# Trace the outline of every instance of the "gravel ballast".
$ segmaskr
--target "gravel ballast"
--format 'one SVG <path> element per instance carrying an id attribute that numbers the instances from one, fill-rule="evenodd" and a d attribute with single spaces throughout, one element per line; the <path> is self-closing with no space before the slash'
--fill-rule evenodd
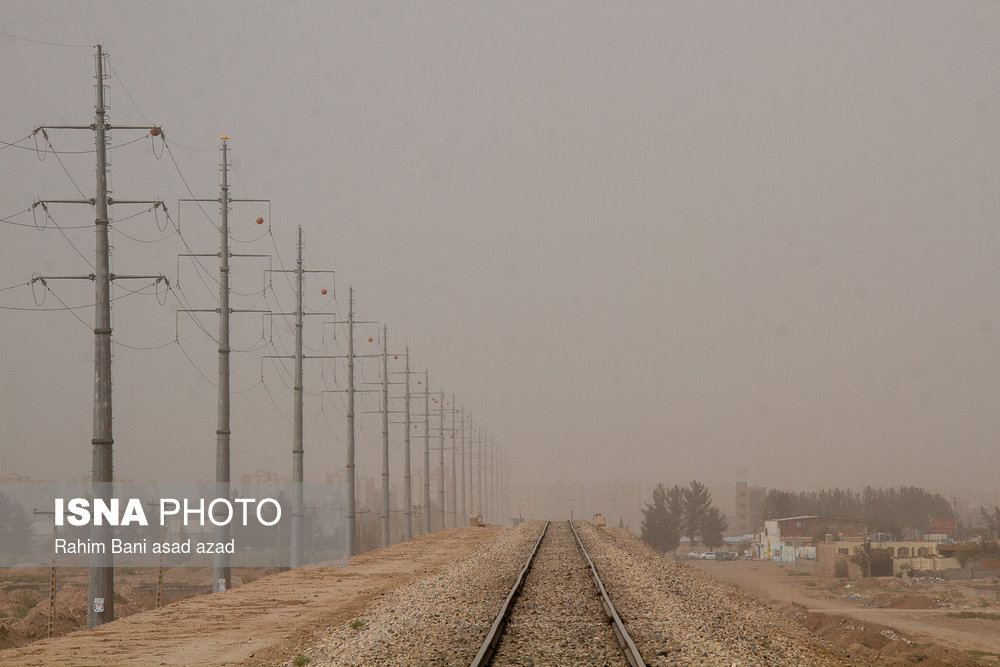
<path id="1" fill-rule="evenodd" d="M 488 546 L 457 562 L 445 572 L 418 580 L 385 595 L 354 622 L 332 629 L 318 644 L 301 648 L 300 653 L 311 658 L 310 667 L 325 665 L 363 666 L 374 665 L 467 665 L 472 661 L 545 524 L 540 521 L 525 521 L 516 528 L 502 531 Z"/>
<path id="2" fill-rule="evenodd" d="M 552 522 L 539 548 L 520 595 L 516 601 L 493 659 L 493 665 L 587 665 L 628 666 L 601 606 L 599 595 L 581 551 L 567 522 Z"/>
<path id="3" fill-rule="evenodd" d="M 647 665 L 774 665 L 783 666 L 848 664 L 839 651 L 753 599 L 695 569 L 656 554 L 630 532 L 614 529 L 596 529 L 587 522 L 579 521 L 574 524 L 619 614 Z"/>

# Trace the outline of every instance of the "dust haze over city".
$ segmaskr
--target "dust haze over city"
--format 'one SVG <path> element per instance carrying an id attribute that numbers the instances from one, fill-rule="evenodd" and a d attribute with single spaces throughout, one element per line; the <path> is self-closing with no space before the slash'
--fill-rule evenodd
<path id="1" fill-rule="evenodd" d="M 304 227 L 307 268 L 337 271 L 307 276 L 305 305 L 341 316 L 307 318 L 306 354 L 342 353 L 345 330 L 319 324 L 346 315 L 348 285 L 355 287 L 358 319 L 387 324 L 390 354 L 409 346 L 412 365 L 507 448 L 513 481 L 641 482 L 732 484 L 738 480 L 789 489 L 914 484 L 954 495 L 958 490 L 995 493 L 1000 425 L 1000 300 L 997 295 L 1000 146 L 1000 5 L 992 2 L 788 3 L 57 3 L 0 5 L 0 69 L 5 90 L 0 139 L 15 143 L 41 124 L 90 124 L 94 113 L 94 43 L 110 54 L 111 123 L 162 127 L 170 151 L 140 130 L 112 132 L 111 183 L 115 199 L 163 199 L 194 253 L 218 253 L 218 205 L 177 204 L 177 199 L 219 194 L 219 135 L 231 136 L 233 197 L 271 199 L 271 206 L 235 203 L 230 218 L 235 252 L 275 257 L 233 259 L 233 308 L 292 311 L 296 300 L 286 273 L 262 294 L 264 270 L 294 267 L 296 225 Z M 94 197 L 93 132 L 50 130 L 56 154 L 36 153 L 33 139 L 0 148 L 0 200 L 4 222 L 0 247 L 3 365 L 0 471 L 44 479 L 78 479 L 91 473 L 94 308 L 62 309 L 95 303 L 91 281 L 49 281 L 50 291 L 23 285 L 34 275 L 87 275 L 95 252 L 92 209 L 52 204 L 52 222 L 24 210 L 43 198 Z M 113 287 L 115 475 L 127 479 L 208 480 L 215 474 L 217 347 L 172 294 L 139 281 Z M 260 357 L 290 354 L 290 319 L 233 315 L 233 358 L 232 477 L 262 469 L 289 475 L 292 407 L 290 363 Z M 112 268 L 118 274 L 166 274 L 195 308 L 216 308 L 217 259 L 204 257 L 199 272 L 172 227 L 140 206 L 115 205 Z M 339 475 L 345 466 L 344 394 L 343 362 L 312 360 L 305 364 L 305 480 Z M 381 437 L 378 394 L 370 393 L 359 403 L 358 475 L 378 475 Z M 358 354 L 378 353 L 378 326 L 358 325 Z M 402 427 L 392 426 L 393 477 L 402 465 Z M 378 360 L 363 359 L 358 381 L 378 382 Z M 217 315 L 197 315 L 206 332 L 218 331 Z"/>

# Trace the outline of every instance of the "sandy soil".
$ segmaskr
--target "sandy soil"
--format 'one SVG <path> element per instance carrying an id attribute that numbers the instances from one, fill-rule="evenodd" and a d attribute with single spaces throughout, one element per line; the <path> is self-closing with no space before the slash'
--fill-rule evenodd
<path id="1" fill-rule="evenodd" d="M 443 570 L 453 561 L 467 555 L 479 545 L 494 538 L 499 528 L 459 528 L 442 531 L 355 557 L 347 567 L 309 567 L 265 577 L 220 595 L 203 595 L 123 618 L 92 630 L 84 630 L 0 652 L 0 665 L 98 665 L 121 664 L 167 665 L 270 665 L 294 658 L 294 647 L 308 644 L 315 635 L 332 626 L 352 621 L 375 598 L 413 579 Z"/>
<path id="2" fill-rule="evenodd" d="M 766 561 L 715 562 L 709 561 L 688 561 L 693 565 L 726 582 L 737 585 L 741 590 L 764 600 L 771 600 L 780 605 L 796 605 L 814 615 L 835 615 L 890 628 L 916 643 L 932 643 L 965 652 L 972 651 L 1000 654 L 1000 621 L 981 619 L 948 617 L 962 608 L 934 608 L 934 601 L 941 597 L 941 592 L 914 587 L 905 593 L 892 594 L 879 592 L 879 582 L 866 583 L 855 581 L 851 590 L 858 590 L 859 584 L 872 598 L 845 599 L 835 580 L 814 576 L 793 576 L 791 565 Z M 879 608 L 862 606 L 881 595 L 895 605 Z M 971 611 L 1000 612 L 995 604 L 988 608 L 974 607 L 975 601 L 967 600 Z"/>

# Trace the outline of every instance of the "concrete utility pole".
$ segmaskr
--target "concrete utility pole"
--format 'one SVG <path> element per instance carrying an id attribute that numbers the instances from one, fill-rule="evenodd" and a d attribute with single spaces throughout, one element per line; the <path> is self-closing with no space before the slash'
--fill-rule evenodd
<path id="1" fill-rule="evenodd" d="M 382 378 L 382 398 L 383 432 L 382 455 L 382 483 L 381 524 L 381 544 L 383 548 L 389 546 L 390 540 L 390 524 L 389 467 L 389 410 L 388 377 L 387 326 L 383 325 Z"/>
<path id="2" fill-rule="evenodd" d="M 411 408 L 410 404 L 411 398 L 409 357 L 409 346 L 407 345 L 405 351 L 405 427 L 404 450 L 404 487 L 405 517 L 404 540 L 412 540 L 412 499 L 411 476 L 411 454 L 410 450 L 411 438 Z"/>
<path id="3" fill-rule="evenodd" d="M 493 522 L 491 498 L 492 487 L 491 472 L 491 448 L 492 436 L 488 434 L 484 442 L 483 475 L 484 473 L 484 509 L 489 523 Z"/>
<path id="4" fill-rule="evenodd" d="M 95 501 L 99 498 L 109 501 L 112 494 L 113 474 L 111 343 L 112 332 L 110 304 L 109 233 L 106 140 L 106 125 L 104 95 L 104 78 L 102 45 L 97 45 L 96 65 L 97 91 L 96 116 L 94 125 L 96 133 L 96 247 L 95 284 L 96 303 L 95 314 L 95 385 L 92 444 L 93 448 L 92 477 L 93 494 Z M 113 556 L 109 554 L 91 555 L 89 580 L 90 602 L 88 609 L 88 628 L 114 620 Z M 110 544 L 112 533 L 111 526 L 94 526 L 91 531 L 91 537 L 106 545 Z"/>
<path id="5" fill-rule="evenodd" d="M 460 494 L 459 513 L 460 521 L 459 526 L 465 525 L 468 521 L 468 516 L 466 500 L 466 472 L 465 467 L 466 463 L 465 450 L 465 416 L 464 405 L 460 411 L 461 416 L 460 425 L 460 434 L 457 444 L 459 448 L 460 456 Z"/>
<path id="6" fill-rule="evenodd" d="M 446 528 L 445 489 L 445 471 L 444 448 L 444 432 L 445 428 L 444 407 L 444 393 L 442 389 L 440 393 L 439 408 L 440 421 L 439 442 L 439 493 L 438 493 L 440 505 L 441 527 L 442 529 Z"/>
<path id="7" fill-rule="evenodd" d="M 299 567 L 304 563 L 303 507 L 304 453 L 303 432 L 304 428 L 303 415 L 303 258 L 302 229 L 300 224 L 297 229 L 296 300 L 295 338 L 293 428 L 292 459 L 293 494 L 292 503 L 290 565 L 293 569 Z"/>
<path id="8" fill-rule="evenodd" d="M 296 308 L 294 313 L 284 313 L 270 312 L 269 316 L 283 316 L 294 315 L 295 346 L 293 355 L 263 355 L 263 358 L 292 358 L 294 362 L 293 381 L 293 396 L 292 479 L 293 483 L 290 537 L 289 566 L 295 568 L 305 565 L 304 490 L 304 417 L 303 402 L 304 396 L 303 367 L 306 358 L 303 351 L 304 317 L 308 315 L 328 315 L 332 313 L 317 311 L 306 313 L 304 309 L 304 278 L 306 273 L 335 273 L 330 270 L 305 270 L 303 256 L 304 245 L 302 228 L 300 224 L 297 228 L 297 239 L 296 266 L 294 270 L 296 282 Z M 266 269 L 265 276 L 274 272 L 286 273 L 290 271 Z M 234 253 L 233 256 L 259 256 L 257 255 L 238 255 Z M 247 312 L 233 309 L 233 312 Z M 326 293 L 325 287 L 321 292 Z"/>
<path id="9" fill-rule="evenodd" d="M 113 203 L 124 204 L 152 204 L 156 207 L 165 207 L 160 200 L 113 200 L 109 197 L 108 174 L 110 167 L 107 155 L 108 131 L 114 129 L 143 129 L 156 137 L 162 130 L 155 126 L 112 126 L 107 116 L 105 102 L 105 82 L 109 77 L 104 68 L 105 55 L 100 44 L 96 46 L 96 88 L 95 121 L 89 125 L 45 125 L 34 128 L 33 137 L 40 131 L 48 142 L 47 129 L 81 129 L 95 132 L 96 177 L 96 193 L 94 199 L 36 201 L 31 208 L 41 205 L 47 211 L 46 203 L 67 203 L 93 205 L 95 209 L 96 254 L 93 274 L 85 276 L 34 276 L 31 282 L 58 279 L 91 279 L 95 286 L 95 325 L 94 386 L 92 448 L 92 497 L 109 503 L 112 495 L 113 473 L 112 390 L 111 357 L 112 334 L 110 285 L 112 280 L 153 278 L 158 283 L 167 279 L 162 275 L 149 276 L 112 274 L 110 270 L 109 245 L 109 205 Z M 89 628 L 114 620 L 114 571 L 111 550 L 112 526 L 105 524 L 91 526 L 90 541 L 105 545 L 105 553 L 90 554 L 87 622 Z"/>
<path id="10" fill-rule="evenodd" d="M 349 555 L 356 555 L 359 544 L 359 535 L 357 531 L 356 510 L 355 450 L 355 423 L 354 348 L 354 309 L 353 286 L 349 286 L 348 344 L 348 396 L 347 415 L 348 437 L 347 462 L 348 508 Z"/>
<path id="11" fill-rule="evenodd" d="M 217 498 L 230 498 L 231 467 L 230 392 L 230 317 L 233 312 L 270 312 L 258 309 L 234 309 L 230 307 L 230 259 L 237 256 L 246 257 L 266 257 L 267 255 L 252 254 L 238 255 L 230 251 L 228 218 L 231 203 L 235 201 L 250 202 L 264 202 L 268 200 L 250 199 L 235 200 L 229 195 L 228 172 L 228 136 L 220 136 L 222 160 L 220 166 L 221 176 L 220 193 L 217 199 L 181 199 L 178 203 L 188 201 L 217 201 L 220 208 L 220 248 L 217 254 L 184 254 L 180 256 L 219 256 L 219 301 L 217 309 L 180 309 L 181 312 L 215 312 L 219 313 L 218 362 L 218 400 L 216 442 L 216 478 L 215 493 Z M 231 587 L 230 557 L 227 553 L 215 553 L 213 557 L 213 592 L 223 592 Z M 215 528 L 216 542 L 227 543 L 233 535 L 230 523 Z"/>
<path id="12" fill-rule="evenodd" d="M 229 256 L 229 227 L 228 223 L 229 201 L 227 135 L 221 138 L 222 163 L 221 167 L 222 177 L 219 200 L 221 217 L 220 234 L 219 346 L 218 421 L 216 436 L 216 498 L 230 498 L 230 356 Z M 216 553 L 213 557 L 213 592 L 225 591 L 231 587 L 231 575 L 229 553 Z M 216 542 L 228 543 L 231 530 L 229 523 L 216 527 Z"/>
<path id="13" fill-rule="evenodd" d="M 425 404 L 424 464 L 424 477 L 423 484 L 424 488 L 423 497 L 423 522 L 425 534 L 431 532 L 430 476 L 429 432 L 430 428 L 429 375 L 427 370 L 425 370 L 424 384 Z"/>
<path id="14" fill-rule="evenodd" d="M 477 500 L 478 514 L 485 516 L 483 501 L 483 431 L 481 426 L 478 435 L 478 453 L 477 458 L 478 462 L 477 469 L 477 492 L 478 496 Z"/>
<path id="15" fill-rule="evenodd" d="M 455 397 L 453 393 L 451 403 L 451 433 L 449 438 L 452 442 L 451 449 L 452 456 L 451 465 L 452 511 L 452 527 L 457 527 L 460 525 L 458 521 L 458 489 L 456 475 L 456 451 L 457 445 L 455 423 L 456 410 L 455 405 Z"/>

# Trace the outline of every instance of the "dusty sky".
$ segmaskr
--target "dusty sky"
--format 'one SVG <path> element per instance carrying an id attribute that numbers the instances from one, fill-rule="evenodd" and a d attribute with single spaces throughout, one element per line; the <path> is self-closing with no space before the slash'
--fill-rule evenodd
<path id="1" fill-rule="evenodd" d="M 996 288 L 1000 242 L 1000 3 L 942 2 L 742 2 L 296 3 L 7 2 L 0 5 L 0 32 L 54 43 L 105 46 L 117 76 L 109 80 L 112 123 L 163 125 L 182 175 L 197 196 L 217 196 L 219 134 L 231 135 L 235 195 L 271 198 L 273 235 L 234 247 L 240 253 L 280 252 L 283 266 L 293 266 L 295 225 L 306 230 L 308 267 L 336 269 L 336 301 L 331 277 L 310 276 L 305 303 L 314 310 L 346 310 L 346 285 L 355 285 L 360 318 L 388 323 L 391 347 L 411 344 L 412 362 L 506 443 L 520 479 L 748 480 L 788 488 L 908 483 L 993 489 L 1000 460 L 1000 303 Z M 185 359 L 174 333 L 205 376 L 216 379 L 215 344 L 168 301 L 115 289 L 115 340 L 128 346 L 166 346 L 146 351 L 115 347 L 115 465 L 119 477 L 186 480 L 214 476 L 216 391 Z M 0 469 L 45 478 L 77 477 L 90 471 L 93 310 L 80 308 L 83 325 L 65 311 L 0 311 Z M 259 467 L 289 474 L 290 377 L 260 354 L 287 354 L 292 336 L 282 319 L 263 338 L 260 315 L 234 315 L 233 345 L 260 350 L 234 355 L 233 390 L 233 425 L 233 477 Z M 93 120 L 93 49 L 36 44 L 0 35 L 1 139 L 15 142 L 40 124 L 87 124 Z M 52 207 L 54 221 L 75 231 L 0 225 L 0 288 L 20 284 L 34 274 L 88 274 L 93 256 L 93 214 L 84 206 Z M 34 199 L 79 197 L 56 157 L 7 147 L 0 150 L 0 217 L 23 211 Z M 163 198 L 177 218 L 177 198 L 190 196 L 168 153 L 157 161 L 147 139 L 113 150 L 113 197 Z M 117 225 L 113 265 L 118 273 L 178 273 L 179 238 L 144 214 Z M 306 397 L 307 480 L 344 469 L 343 396 Z M 234 273 L 235 307 L 292 309 L 292 291 L 279 274 L 261 299 L 263 262 L 241 258 Z M 180 210 L 182 235 L 195 252 L 217 252 L 217 233 L 200 211 L 186 203 Z M 181 288 L 193 307 L 213 307 L 215 267 L 200 277 L 189 261 L 180 262 Z M 370 413 L 359 441 L 360 475 L 377 475 L 382 424 Z M 91 283 L 54 281 L 42 307 L 94 303 Z M 93 197 L 93 153 L 60 155 L 72 178 Z M 235 238 L 254 239 L 262 208 L 236 204 L 230 222 Z M 311 317 L 306 346 L 335 354 L 334 329 Z M 92 149 L 92 133 L 51 131 L 53 146 L 64 151 Z M 307 389 L 333 388 L 333 362 L 306 366 Z M 35 308 L 27 287 L 0 292 L 0 306 Z M 373 329 L 359 328 L 359 352 L 374 352 Z M 402 428 L 393 427 L 394 474 L 399 468 Z M 143 134 L 124 130 L 112 134 L 117 146 Z M 366 360 L 363 380 L 376 382 L 379 367 Z M 116 220 L 143 209 L 115 206 Z"/>

